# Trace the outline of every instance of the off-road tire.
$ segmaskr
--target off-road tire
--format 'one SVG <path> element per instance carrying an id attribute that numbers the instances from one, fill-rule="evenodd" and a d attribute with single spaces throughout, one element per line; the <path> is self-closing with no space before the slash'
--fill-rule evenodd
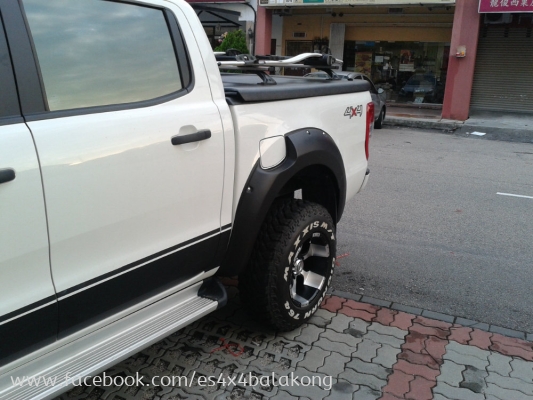
<path id="1" fill-rule="evenodd" d="M 250 261 L 246 269 L 239 277 L 239 289 L 242 302 L 250 315 L 279 331 L 293 330 L 308 320 L 320 305 L 329 286 L 335 265 L 336 249 L 335 225 L 327 210 L 322 205 L 295 199 L 284 199 L 276 202 L 271 208 L 258 236 Z"/>

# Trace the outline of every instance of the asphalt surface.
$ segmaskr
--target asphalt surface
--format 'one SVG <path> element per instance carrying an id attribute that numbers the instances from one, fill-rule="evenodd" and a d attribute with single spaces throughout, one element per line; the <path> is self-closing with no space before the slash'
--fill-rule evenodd
<path id="1" fill-rule="evenodd" d="M 347 204 L 343 218 L 338 228 L 338 253 L 341 257 L 333 284 L 335 290 L 360 294 L 522 331 L 533 332 L 533 199 L 497 195 L 501 192 L 533 197 L 533 144 L 496 141 L 396 128 L 375 130 L 371 140 L 370 166 L 371 176 L 366 189 Z"/>

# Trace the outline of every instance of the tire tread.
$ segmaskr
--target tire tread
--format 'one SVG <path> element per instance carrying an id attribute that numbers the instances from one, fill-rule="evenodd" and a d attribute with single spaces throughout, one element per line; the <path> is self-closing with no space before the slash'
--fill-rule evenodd
<path id="1" fill-rule="evenodd" d="M 287 321 L 280 308 L 280 300 L 277 293 L 277 277 L 279 273 L 279 265 L 283 263 L 284 249 L 291 245 L 292 235 L 304 221 L 314 216 L 322 216 L 333 225 L 332 219 L 326 209 L 318 204 L 301 200 L 291 199 L 283 199 L 275 202 L 268 214 L 258 236 L 248 267 L 239 277 L 239 290 L 243 305 L 251 315 L 278 330 L 283 331 L 291 330 L 301 325 L 302 321 Z"/>

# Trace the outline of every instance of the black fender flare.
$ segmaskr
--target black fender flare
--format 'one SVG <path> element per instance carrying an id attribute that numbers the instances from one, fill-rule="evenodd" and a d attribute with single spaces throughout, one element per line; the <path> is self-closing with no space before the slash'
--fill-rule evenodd
<path id="1" fill-rule="evenodd" d="M 288 182 L 300 171 L 311 166 L 318 166 L 328 169 L 334 177 L 337 189 L 336 200 L 336 215 L 331 215 L 337 223 L 340 219 L 344 210 L 346 195 L 346 176 L 342 156 L 335 142 L 330 135 L 320 129 L 312 128 L 304 128 L 289 133 L 285 136 L 286 152 L 286 157 L 281 164 L 271 169 L 262 169 L 258 160 L 251 172 L 241 194 L 238 205 L 227 250 L 218 274 L 224 276 L 234 276 L 244 269 L 251 255 L 256 239 L 270 207 Z"/>

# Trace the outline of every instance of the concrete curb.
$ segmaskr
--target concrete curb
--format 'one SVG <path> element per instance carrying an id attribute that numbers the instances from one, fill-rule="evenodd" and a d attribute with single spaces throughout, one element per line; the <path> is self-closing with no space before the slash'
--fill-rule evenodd
<path id="1" fill-rule="evenodd" d="M 437 119 L 431 120 L 433 119 L 415 118 L 404 117 L 390 116 L 388 114 L 383 124 L 385 126 L 393 126 L 414 128 L 421 129 L 429 129 L 445 131 L 448 133 L 452 133 L 462 126 L 464 124 L 462 122 L 449 120 Z"/>
<path id="2" fill-rule="evenodd" d="M 392 116 L 387 116 L 386 120 L 382 123 L 384 127 L 400 127 L 441 131 L 443 133 L 452 134 L 463 137 L 468 137 L 476 139 L 495 140 L 523 143 L 533 143 L 533 129 L 524 129 L 493 126 L 484 126 L 469 124 L 468 121 L 464 122 L 441 119 L 431 119 L 415 118 Z M 485 133 L 482 137 L 470 134 L 475 131 Z"/>

